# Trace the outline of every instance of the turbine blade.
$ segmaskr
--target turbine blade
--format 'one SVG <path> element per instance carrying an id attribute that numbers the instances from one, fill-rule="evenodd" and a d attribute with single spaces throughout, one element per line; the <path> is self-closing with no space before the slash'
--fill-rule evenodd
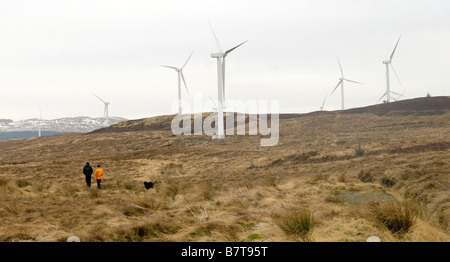
<path id="1" fill-rule="evenodd" d="M 402 94 L 404 94 L 406 90 L 404 90 L 397 98 L 397 100 L 401 98 L 402 97 L 406 97 Z"/>
<path id="2" fill-rule="evenodd" d="M 343 79 L 349 82 L 351 82 L 359 84 L 363 84 L 363 83 L 352 80 L 347 79 Z"/>
<path id="3" fill-rule="evenodd" d="M 162 65 L 160 66 L 165 67 L 177 70 L 179 69 L 176 67 L 170 66 Z"/>
<path id="4" fill-rule="evenodd" d="M 400 40 L 401 36 L 400 36 L 396 44 L 392 53 L 390 57 L 390 59 L 391 61 L 393 57 L 397 47 Z"/>
<path id="5" fill-rule="evenodd" d="M 390 67 L 391 67 L 393 72 L 394 72 L 394 74 L 396 77 L 401 87 L 403 88 L 403 86 L 397 74 L 396 73 L 396 72 L 392 63 L 391 62 Z"/>
<path id="6" fill-rule="evenodd" d="M 341 64 L 339 60 L 339 58 L 337 58 L 341 73 L 342 78 L 344 78 L 343 70 Z"/>
<path id="7" fill-rule="evenodd" d="M 386 93 L 384 93 L 382 97 L 377 101 L 377 103 L 385 96 L 388 94 Z"/>
<path id="8" fill-rule="evenodd" d="M 189 93 L 188 88 L 183 74 L 181 71 L 181 76 L 185 86 L 186 90 L 188 94 L 189 96 Z"/>
<path id="9" fill-rule="evenodd" d="M 104 103 L 106 104 L 106 102 L 99 97 L 93 93 L 94 97 L 95 96 Z"/>
<path id="10" fill-rule="evenodd" d="M 389 91 L 392 93 L 400 96 L 400 94 L 393 91 Z"/>
<path id="11" fill-rule="evenodd" d="M 225 56 L 232 51 L 242 45 L 248 41 L 247 39 L 246 41 L 245 41 L 238 45 L 226 51 L 224 55 Z"/>
<path id="12" fill-rule="evenodd" d="M 217 46 L 220 52 L 223 53 L 222 49 L 220 45 L 220 43 L 210 23 L 208 23 L 212 33 L 216 41 Z"/>
<path id="13" fill-rule="evenodd" d="M 320 108 L 323 108 L 327 97 L 325 97 L 323 101 L 322 107 Z"/>
<path id="14" fill-rule="evenodd" d="M 213 103 L 215 107 L 216 109 L 217 107 L 217 106 L 213 99 L 212 100 L 211 96 L 208 95 L 210 99 Z"/>
<path id="15" fill-rule="evenodd" d="M 191 54 L 187 60 L 184 64 L 181 69 L 183 69 L 186 65 L 192 56 L 195 50 L 193 50 Z"/>
<path id="16" fill-rule="evenodd" d="M 341 79 L 333 90 L 331 94 L 329 95 L 331 96 L 337 88 L 338 88 L 342 81 L 342 79 Z"/>

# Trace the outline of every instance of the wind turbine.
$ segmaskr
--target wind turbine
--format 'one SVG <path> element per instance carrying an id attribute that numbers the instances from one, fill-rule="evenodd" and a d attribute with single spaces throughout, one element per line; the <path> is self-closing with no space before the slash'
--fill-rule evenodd
<path id="1" fill-rule="evenodd" d="M 224 139 L 224 133 L 223 112 L 223 105 L 225 101 L 225 59 L 227 55 L 235 49 L 247 42 L 245 41 L 238 45 L 230 49 L 223 52 L 218 39 L 213 30 L 211 25 L 209 24 L 211 30 L 216 42 L 219 52 L 211 53 L 211 57 L 217 59 L 218 81 L 218 129 L 217 134 L 212 139 Z"/>
<path id="2" fill-rule="evenodd" d="M 185 79 L 182 71 L 185 66 L 190 59 L 195 50 L 194 50 L 189 57 L 182 67 L 180 68 L 175 67 L 171 66 L 161 65 L 164 67 L 170 68 L 176 70 L 178 73 L 178 96 L 179 110 L 179 114 L 182 114 L 181 97 L 181 79 L 183 80 L 186 90 L 189 96 L 189 93 Z"/>
<path id="3" fill-rule="evenodd" d="M 110 103 L 103 100 L 99 97 L 97 95 L 93 94 L 95 96 L 104 103 L 105 107 L 104 108 L 104 118 L 106 119 L 105 122 L 109 121 L 108 120 L 109 115 L 108 114 L 108 107 Z"/>
<path id="4" fill-rule="evenodd" d="M 378 103 L 385 95 L 386 97 L 386 102 L 390 102 L 391 94 L 391 93 L 401 96 L 403 96 L 399 94 L 390 90 L 389 68 L 390 67 L 392 68 L 392 70 L 394 73 L 401 86 L 402 86 L 401 82 L 397 75 L 393 66 L 392 61 L 393 57 L 399 42 L 401 38 L 401 36 L 400 36 L 390 56 L 389 60 L 386 60 L 382 62 L 382 63 L 386 65 L 386 93 L 376 102 Z"/>
<path id="5" fill-rule="evenodd" d="M 358 84 L 362 84 L 362 83 L 355 81 L 344 78 L 343 70 L 341 65 L 339 59 L 338 60 L 337 58 L 341 73 L 341 78 L 340 76 L 339 81 L 338 83 L 330 95 L 331 96 L 338 87 L 341 86 L 341 94 L 342 110 L 344 110 L 344 80 L 350 82 L 356 83 Z"/>

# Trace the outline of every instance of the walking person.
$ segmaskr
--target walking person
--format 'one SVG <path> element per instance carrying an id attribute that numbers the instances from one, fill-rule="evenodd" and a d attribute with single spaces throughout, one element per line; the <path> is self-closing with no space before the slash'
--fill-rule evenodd
<path id="1" fill-rule="evenodd" d="M 95 174 L 97 182 L 97 185 L 98 189 L 101 189 L 101 184 L 102 178 L 104 173 L 100 166 L 101 165 L 97 165 L 97 169 L 95 170 Z"/>
<path id="2" fill-rule="evenodd" d="M 91 185 L 91 176 L 93 172 L 93 171 L 92 167 L 91 167 L 89 162 L 86 162 L 86 164 L 83 169 L 83 172 L 85 176 L 87 186 L 90 187 Z"/>

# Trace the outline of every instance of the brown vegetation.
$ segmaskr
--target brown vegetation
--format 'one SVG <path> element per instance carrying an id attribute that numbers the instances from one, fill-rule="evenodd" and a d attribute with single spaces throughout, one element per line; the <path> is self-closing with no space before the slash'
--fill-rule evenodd
<path id="1" fill-rule="evenodd" d="M 382 241 L 448 241 L 450 213 L 449 205 L 450 111 L 447 106 L 426 108 L 425 104 L 435 98 L 426 98 L 431 100 L 417 102 L 422 108 L 414 109 L 412 101 L 407 101 L 407 110 L 395 103 L 377 106 L 375 111 L 365 108 L 351 111 L 319 112 L 308 114 L 286 114 L 280 116 L 280 141 L 274 147 L 260 147 L 260 136 L 228 136 L 222 141 L 213 140 L 208 136 L 175 136 L 169 131 L 172 115 L 125 122 L 88 134 L 68 133 L 44 137 L 0 142 L 0 241 L 65 241 L 69 235 L 77 235 L 84 241 L 365 241 L 370 235 L 378 235 Z M 85 161 L 101 165 L 105 172 L 101 190 L 86 187 L 82 171 Z M 145 189 L 143 181 L 159 181 L 152 189 Z M 449 105 L 449 98 L 438 98 L 437 103 Z M 364 149 L 364 154 L 355 156 L 355 150 L 358 146 Z M 388 107 L 384 112 L 382 106 Z"/>

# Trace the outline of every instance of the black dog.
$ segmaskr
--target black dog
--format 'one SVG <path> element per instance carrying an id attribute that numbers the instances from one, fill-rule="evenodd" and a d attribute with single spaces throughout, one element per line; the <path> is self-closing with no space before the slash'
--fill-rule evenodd
<path id="1" fill-rule="evenodd" d="M 153 187 L 156 183 L 157 181 L 153 182 L 144 182 L 144 185 L 147 190 L 151 188 L 153 188 Z"/>

